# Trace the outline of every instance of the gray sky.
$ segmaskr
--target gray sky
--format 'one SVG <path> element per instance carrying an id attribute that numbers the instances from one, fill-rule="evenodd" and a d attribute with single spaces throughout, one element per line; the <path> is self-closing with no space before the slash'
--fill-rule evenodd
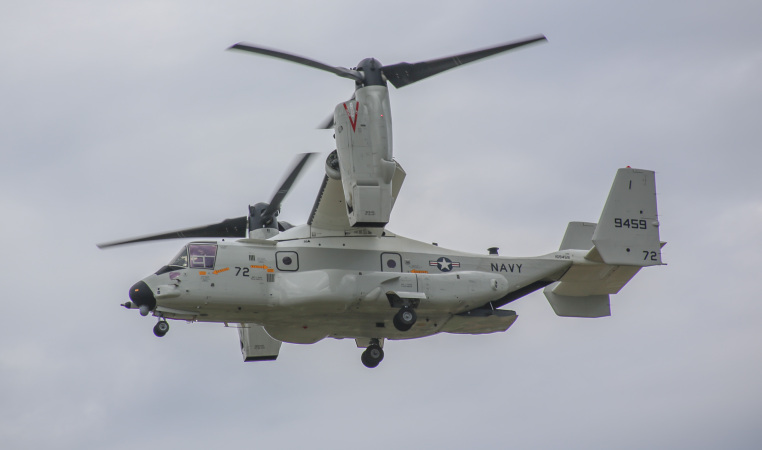
<path id="1" fill-rule="evenodd" d="M 0 166 L 3 297 L 0 330 L 0 446 L 5 449 L 44 448 L 77 449 L 204 448 L 240 445 L 261 448 L 623 448 L 759 448 L 762 443 L 762 306 L 754 262 L 762 248 L 762 190 L 759 122 L 762 117 L 762 3 L 750 1 L 593 1 L 437 2 L 289 2 L 199 1 L 68 2 L 35 0 L 8 4 L 0 18 Z M 348 67 L 371 55 L 386 64 L 435 58 L 545 33 L 550 42 L 480 62 L 392 92 L 396 158 L 409 173 L 388 228 L 402 235 L 478 254 L 495 245 L 503 255 L 531 256 L 556 250 L 569 220 L 596 221 L 617 168 L 627 166 L 656 170 L 666 267 L 645 269 L 612 300 L 612 317 L 595 320 L 557 318 L 540 292 L 511 304 L 521 317 L 508 332 L 483 336 L 443 336 L 387 343 L 385 360 L 375 371 L 363 368 L 353 341 L 326 340 L 311 346 L 285 344 L 276 363 L 243 364 L 235 330 L 218 325 L 175 322 L 165 339 L 152 336 L 153 320 L 121 308 L 130 285 L 167 262 L 184 242 L 176 241 L 99 251 L 94 243 L 207 223 L 244 214 L 247 204 L 267 200 L 296 152 L 333 150 L 331 132 L 313 129 L 354 89 L 350 81 L 281 61 L 223 50 L 235 42 L 248 41 Z M 298 224 L 306 220 L 322 176 L 321 164 L 315 164 L 284 204 L 282 218 Z"/>

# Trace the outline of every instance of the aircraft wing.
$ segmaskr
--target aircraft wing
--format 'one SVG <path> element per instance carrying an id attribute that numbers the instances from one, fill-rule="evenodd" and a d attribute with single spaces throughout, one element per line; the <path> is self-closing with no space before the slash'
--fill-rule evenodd
<path id="1" fill-rule="evenodd" d="M 334 179 L 326 175 L 317 196 L 316 200 L 309 218 L 308 223 L 311 227 L 323 230 L 332 230 L 341 231 L 352 229 L 349 222 L 344 192 L 341 180 Z M 394 175 L 392 181 L 392 207 L 393 207 L 404 180 L 406 173 L 399 164 L 395 161 L 396 166 Z"/>
<path id="2" fill-rule="evenodd" d="M 340 180 L 336 180 L 326 175 L 325 176 L 308 221 L 308 225 L 322 229 L 333 230 L 342 230 L 350 228 L 345 202 L 342 184 Z"/>

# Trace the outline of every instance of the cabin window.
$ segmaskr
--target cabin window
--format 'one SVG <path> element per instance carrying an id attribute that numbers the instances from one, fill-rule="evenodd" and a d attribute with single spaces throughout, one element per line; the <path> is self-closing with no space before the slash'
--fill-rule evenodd
<path id="1" fill-rule="evenodd" d="M 215 244 L 190 244 L 188 245 L 190 264 L 190 268 L 197 268 L 214 269 L 217 247 Z"/>
<path id="2" fill-rule="evenodd" d="M 281 252 L 276 252 L 276 265 L 278 269 L 282 271 L 297 271 L 299 268 L 299 261 L 297 252 L 287 251 L 283 251 Z"/>
<path id="3" fill-rule="evenodd" d="M 402 272 L 402 268 L 403 270 L 401 255 L 397 253 L 381 253 L 381 270 L 384 272 Z"/>

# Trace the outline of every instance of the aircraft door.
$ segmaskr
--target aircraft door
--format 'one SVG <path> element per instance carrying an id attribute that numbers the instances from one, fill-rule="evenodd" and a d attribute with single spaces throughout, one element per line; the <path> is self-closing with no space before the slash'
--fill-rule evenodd
<path id="1" fill-rule="evenodd" d="M 402 272 L 402 264 L 401 255 L 396 253 L 381 253 L 381 268 L 383 272 Z"/>

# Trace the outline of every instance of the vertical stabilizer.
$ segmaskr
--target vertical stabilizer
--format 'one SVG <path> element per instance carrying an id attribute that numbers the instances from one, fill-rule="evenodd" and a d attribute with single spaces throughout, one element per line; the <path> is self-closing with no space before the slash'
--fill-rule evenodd
<path id="1" fill-rule="evenodd" d="M 611 265 L 646 266 L 662 265 L 655 185 L 655 175 L 653 171 L 625 168 L 618 171 L 599 221 L 592 238 L 595 247 L 591 252 L 591 258 L 596 251 L 604 263 Z"/>
<path id="2" fill-rule="evenodd" d="M 578 222 L 570 222 L 568 226 L 560 247 L 559 250 L 577 249 L 578 250 L 589 250 L 593 247 L 592 238 L 596 227 L 596 223 Z"/>

